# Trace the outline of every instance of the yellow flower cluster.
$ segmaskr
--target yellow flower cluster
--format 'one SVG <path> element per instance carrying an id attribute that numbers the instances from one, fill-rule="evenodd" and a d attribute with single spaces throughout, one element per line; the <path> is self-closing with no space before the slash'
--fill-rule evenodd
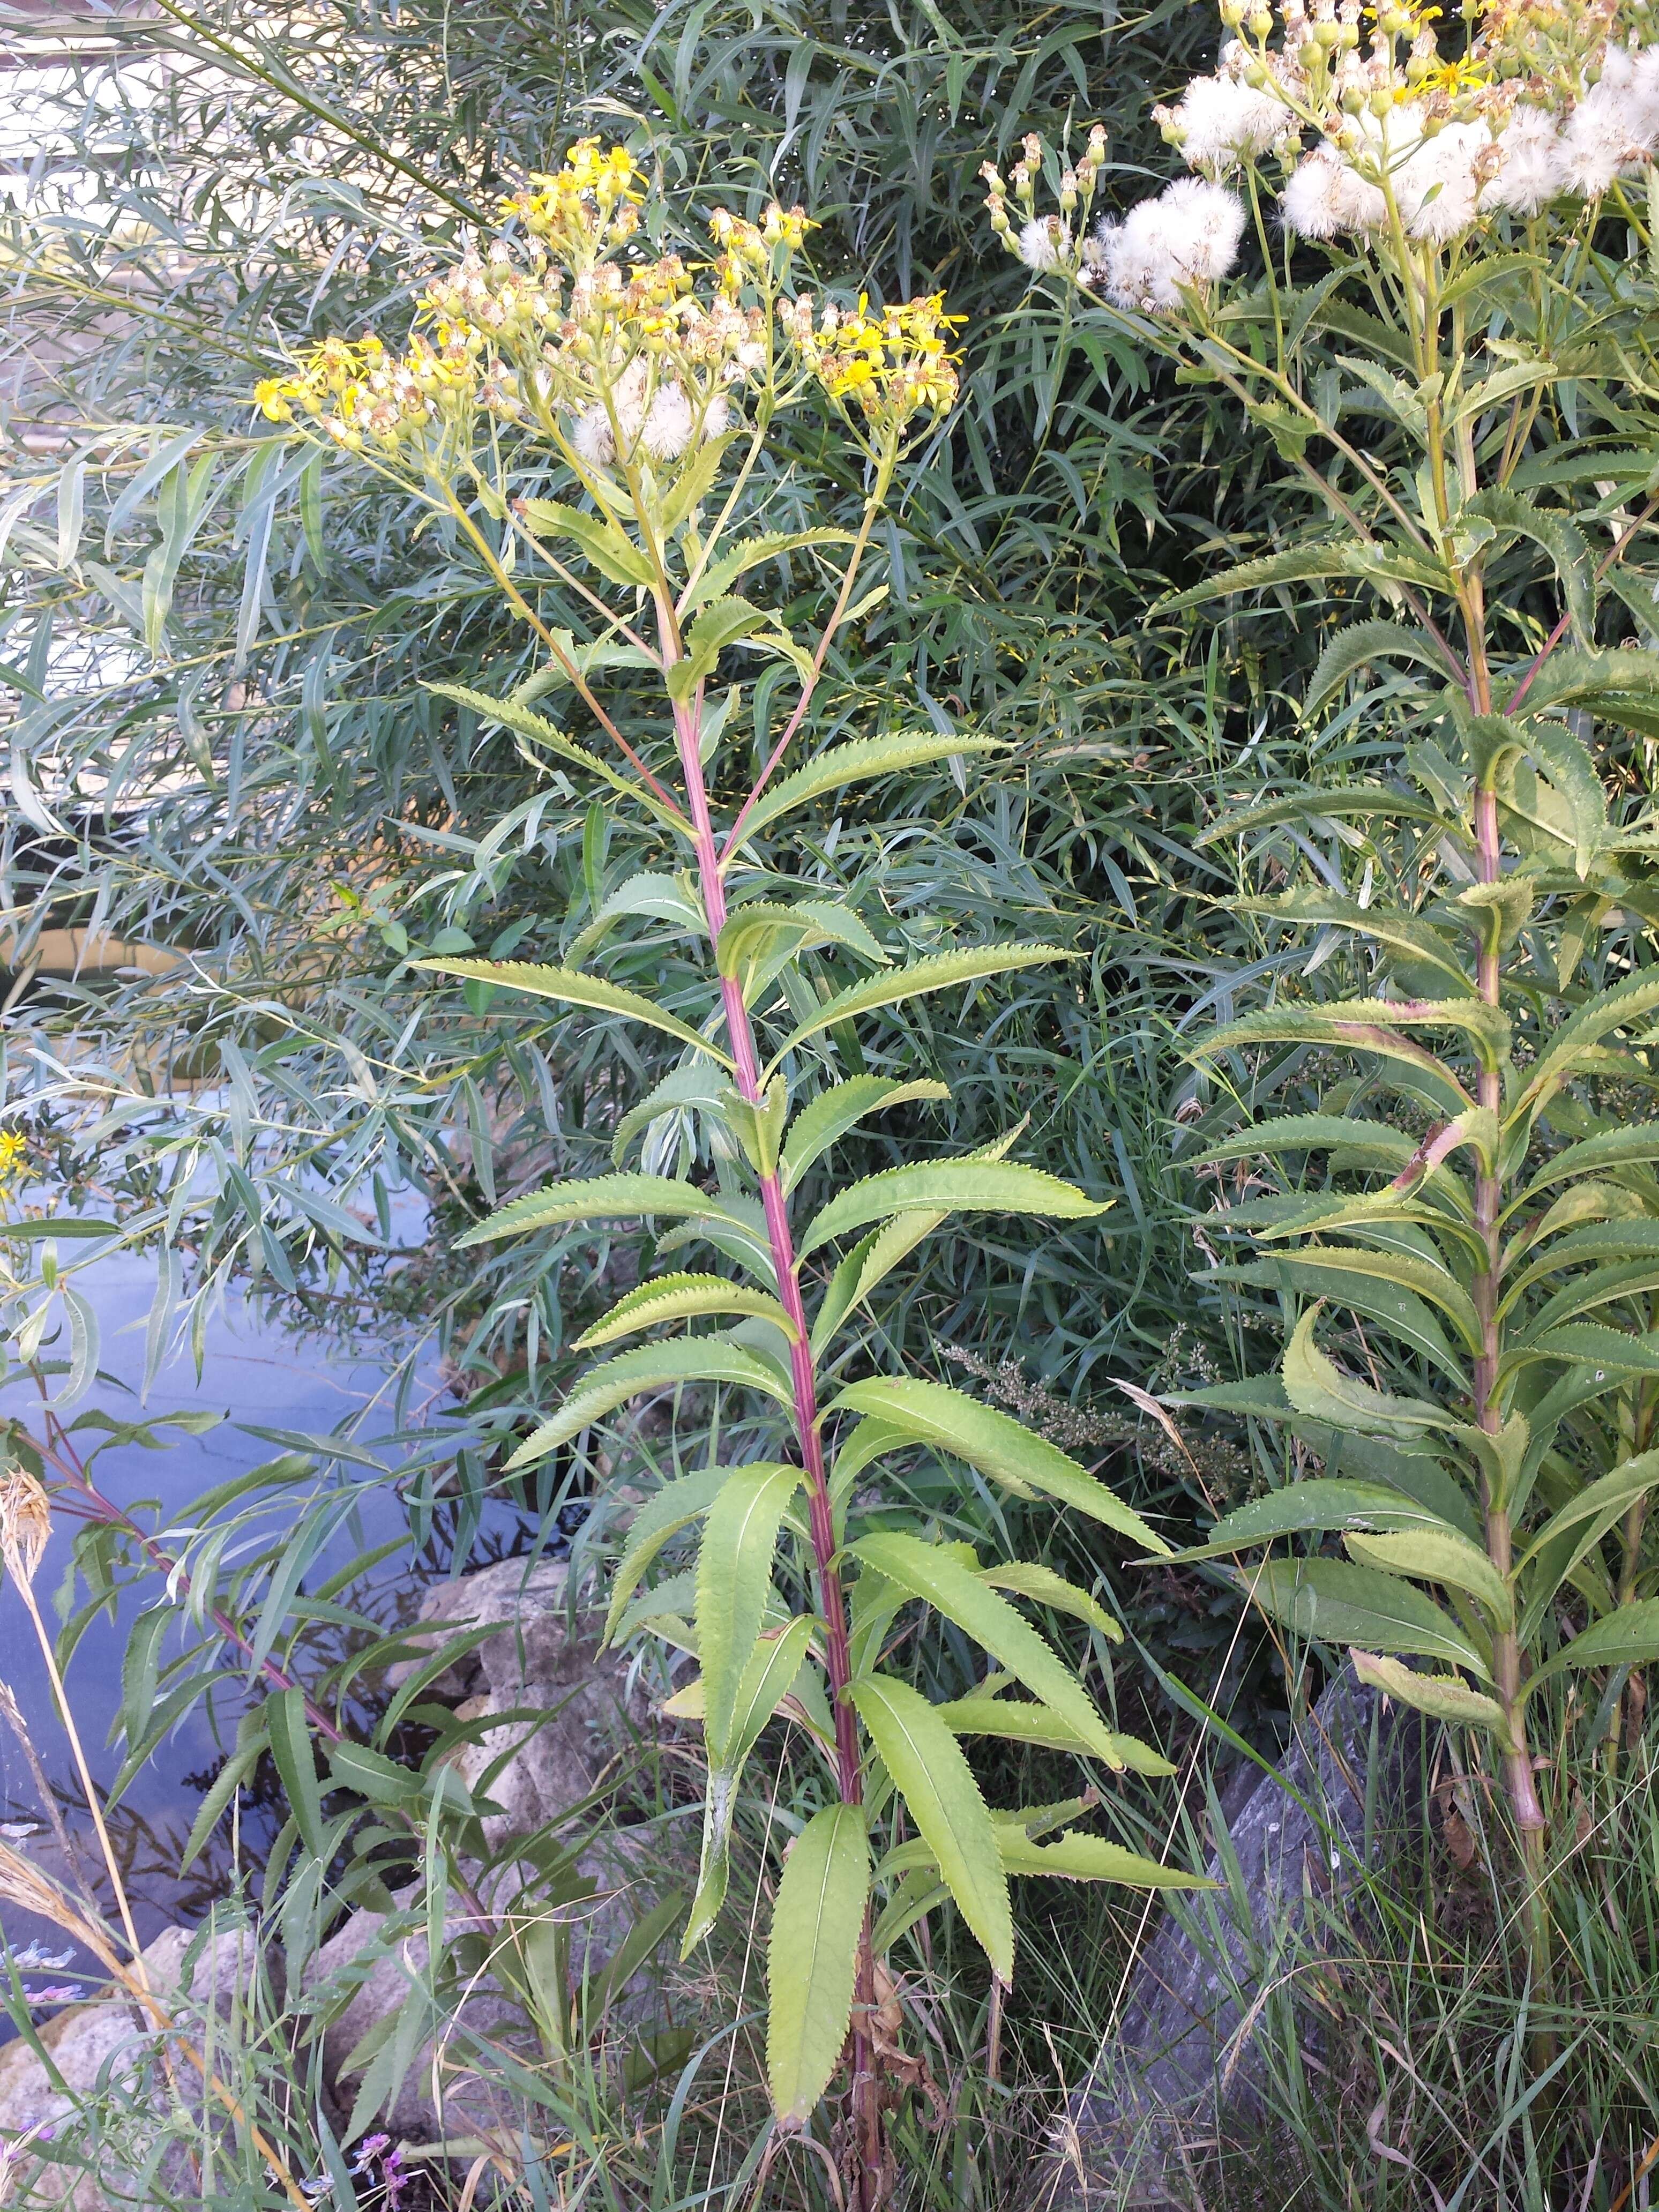
<path id="1" fill-rule="evenodd" d="M 9 1193 L 25 1180 L 29 1155 L 28 1139 L 21 1131 L 0 1129 L 0 1194 Z"/>
<path id="2" fill-rule="evenodd" d="M 918 416 L 948 413 L 958 393 L 958 374 L 950 347 L 951 328 L 965 319 L 945 314 L 941 293 L 872 313 L 866 295 L 861 295 L 857 311 L 849 314 L 829 304 L 816 319 L 810 297 L 780 305 L 780 321 L 795 352 L 831 398 L 858 410 L 873 430 L 902 433 Z"/>
<path id="3" fill-rule="evenodd" d="M 407 352 L 394 356 L 376 338 L 329 340 L 302 355 L 289 374 L 261 381 L 254 398 L 270 421 L 309 420 L 348 450 L 430 452 L 481 409 L 547 438 L 580 465 L 605 470 L 639 459 L 660 468 L 727 428 L 734 394 L 758 384 L 780 401 L 775 331 L 798 366 L 872 425 L 901 431 L 917 414 L 947 410 L 957 390 L 941 298 L 849 315 L 780 297 L 791 258 L 812 226 L 800 208 L 768 207 L 758 222 L 717 209 L 708 222 L 716 254 L 701 271 L 672 252 L 649 261 L 629 258 L 638 228 L 639 173 L 627 149 L 580 141 L 556 173 L 532 175 L 522 191 L 499 202 L 506 230 L 428 284 Z"/>

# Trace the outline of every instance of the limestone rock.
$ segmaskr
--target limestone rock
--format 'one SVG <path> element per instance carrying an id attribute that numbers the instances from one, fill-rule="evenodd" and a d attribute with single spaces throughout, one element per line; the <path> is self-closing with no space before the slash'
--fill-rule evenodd
<path id="1" fill-rule="evenodd" d="M 1261 2014 L 1254 2000 L 1273 1979 L 1275 1948 L 1304 1919 L 1306 1894 L 1340 1903 L 1364 1867 L 1382 1865 L 1413 1841 L 1414 1801 L 1406 1778 L 1414 1773 L 1422 1737 L 1417 1715 L 1389 1708 L 1346 1666 L 1330 1681 L 1297 1732 L 1276 1776 L 1250 1765 L 1222 1796 L 1220 1811 L 1242 1877 L 1242 1889 L 1194 1894 L 1169 1911 L 1134 1967 L 1122 2013 L 1087 2082 L 1074 2096 L 1025 2202 L 1036 2212 L 1137 2212 L 1190 2205 L 1176 2147 L 1182 2142 L 1208 2144 L 1249 2124 L 1258 2111 L 1264 2066 L 1254 2036 Z M 1227 1880 L 1220 1851 L 1211 1853 L 1205 1871 Z"/>

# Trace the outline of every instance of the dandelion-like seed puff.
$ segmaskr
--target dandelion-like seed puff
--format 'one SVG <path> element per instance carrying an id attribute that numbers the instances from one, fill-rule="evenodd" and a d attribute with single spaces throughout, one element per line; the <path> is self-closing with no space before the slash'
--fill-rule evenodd
<path id="1" fill-rule="evenodd" d="M 1193 79 L 1175 104 L 1154 111 L 1164 134 L 1203 184 L 1172 186 L 1085 236 L 1077 234 L 1062 190 L 1056 215 L 1037 210 L 1033 183 L 1049 160 L 1041 141 L 1029 138 L 1012 178 L 1024 221 L 1016 228 L 1008 211 L 1008 187 L 991 164 L 984 171 L 992 229 L 1034 273 L 1065 275 L 1121 307 L 1170 314 L 1230 272 L 1244 227 L 1244 205 L 1226 180 L 1271 158 L 1280 165 L 1279 212 L 1288 232 L 1316 241 L 1395 238 L 1448 250 L 1482 225 L 1509 216 L 1536 221 L 1556 202 L 1595 201 L 1650 164 L 1659 143 L 1659 52 L 1646 0 L 1490 0 L 1467 52 L 1446 58 L 1435 27 L 1441 10 L 1399 0 L 1221 0 L 1225 38 L 1214 76 Z"/>

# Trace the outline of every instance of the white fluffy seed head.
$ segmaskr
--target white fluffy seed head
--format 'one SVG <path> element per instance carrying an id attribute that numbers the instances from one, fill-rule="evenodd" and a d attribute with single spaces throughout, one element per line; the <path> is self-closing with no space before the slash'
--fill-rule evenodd
<path id="1" fill-rule="evenodd" d="M 1018 257 L 1028 268 L 1038 273 L 1052 270 L 1058 265 L 1060 258 L 1058 234 L 1060 227 L 1057 217 L 1034 217 L 1021 228 L 1018 241 Z"/>
<path id="2" fill-rule="evenodd" d="M 1509 210 L 1530 219 L 1569 189 L 1555 118 L 1540 107 L 1518 106 L 1496 141 L 1501 162 L 1498 173 L 1482 188 L 1480 203 L 1482 211 Z"/>
<path id="3" fill-rule="evenodd" d="M 1312 240 L 1327 240 L 1346 234 L 1379 229 L 1387 219 L 1386 200 L 1380 188 L 1363 179 L 1334 147 L 1322 143 L 1308 155 L 1294 171 L 1280 198 L 1281 210 L 1286 227 L 1296 234 Z"/>
<path id="4" fill-rule="evenodd" d="M 1392 186 L 1405 228 L 1411 236 L 1443 244 L 1466 233 L 1475 222 L 1482 176 L 1475 165 L 1492 147 L 1492 136 L 1483 123 L 1453 123 L 1431 137 L 1426 137 L 1392 176 Z"/>
<path id="5" fill-rule="evenodd" d="M 596 403 L 586 410 L 576 420 L 570 430 L 570 443 L 579 458 L 591 465 L 608 468 L 616 458 L 615 443 L 609 418 L 604 404 Z"/>
<path id="6" fill-rule="evenodd" d="M 641 434 L 641 442 L 647 454 L 655 461 L 671 461 L 680 457 L 691 443 L 695 425 L 691 404 L 678 381 L 662 386 L 653 397 Z"/>
<path id="7" fill-rule="evenodd" d="M 1097 262 L 1103 289 L 1116 304 L 1148 312 L 1172 310 L 1180 305 L 1182 289 L 1211 283 L 1227 275 L 1235 262 L 1245 221 L 1244 207 L 1237 196 L 1218 184 L 1191 177 L 1176 181 L 1157 198 L 1139 203 L 1120 222 L 1103 225 L 1099 234 Z"/>
<path id="8" fill-rule="evenodd" d="M 1291 112 L 1270 92 L 1255 90 L 1231 76 L 1224 74 L 1188 82 L 1176 112 L 1182 155 L 1193 168 L 1229 170 L 1246 158 L 1264 154 L 1296 127 Z"/>

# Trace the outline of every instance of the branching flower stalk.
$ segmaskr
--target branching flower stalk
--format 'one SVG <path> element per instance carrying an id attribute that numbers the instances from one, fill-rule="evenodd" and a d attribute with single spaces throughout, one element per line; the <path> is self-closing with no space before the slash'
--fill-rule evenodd
<path id="1" fill-rule="evenodd" d="M 750 1395 L 780 1437 L 776 1456 L 694 1466 L 638 1510 L 612 1589 L 607 1636 L 651 1630 L 699 1662 L 669 1710 L 702 1723 L 709 1769 L 700 1876 L 684 1943 L 701 1942 L 721 1912 L 741 1777 L 771 1718 L 800 1728 L 823 1771 L 780 1876 L 769 1949 L 769 2077 L 781 2124 L 806 2127 L 851 2045 L 842 2160 L 859 2212 L 889 2201 L 894 2177 L 872 2028 L 878 1965 L 948 1894 L 1006 1985 L 1014 1972 L 1010 1875 L 1042 1872 L 1164 1887 L 1192 1879 L 1080 1831 L 1037 1839 L 1095 1804 L 990 1810 L 960 1746 L 974 1735 L 1048 1744 L 1120 1771 L 1170 1771 L 1157 1752 L 1107 1729 L 1071 1668 L 1012 1601 L 1121 1633 L 1097 1599 L 1033 1562 L 991 1564 L 878 1492 L 881 1462 L 922 1452 L 1082 1514 L 1157 1553 L 1168 1547 L 1084 1467 L 1007 1415 L 937 1382 L 869 1374 L 858 1317 L 872 1291 L 922 1238 L 967 1211 L 1081 1222 L 1103 1209 L 1073 1186 L 1006 1158 L 1018 1129 L 967 1159 L 927 1158 L 837 1188 L 823 1164 L 836 1142 L 872 1113 L 946 1096 L 937 1081 L 835 1074 L 830 1040 L 876 1011 L 1067 956 L 1056 946 L 990 943 L 902 964 L 848 901 L 830 896 L 778 830 L 799 807 L 852 785 L 995 750 L 979 734 L 872 731 L 782 770 L 808 720 L 832 647 L 885 597 L 861 582 L 870 536 L 902 469 L 956 402 L 951 319 L 939 297 L 822 307 L 793 285 L 809 223 L 799 210 L 709 214 L 712 256 L 643 255 L 639 240 L 678 236 L 678 210 L 654 198 L 628 149 L 586 142 L 501 205 L 503 229 L 430 284 L 405 351 L 328 340 L 258 392 L 265 416 L 361 457 L 453 526 L 547 650 L 547 667 L 512 698 L 437 687 L 543 762 L 607 786 L 626 835 L 668 839 L 686 866 L 630 873 L 564 919 L 565 963 L 428 959 L 435 972 L 640 1023 L 673 1040 L 683 1058 L 619 1123 L 613 1173 L 556 1185 L 508 1204 L 463 1242 L 641 1218 L 675 1224 L 658 1251 L 699 1243 L 725 1267 L 645 1279 L 580 1341 L 646 1340 L 600 1363 L 512 1457 L 514 1470 L 563 1448 L 646 1391 L 689 1384 Z M 824 411 L 861 455 L 866 489 L 855 529 L 796 527 L 767 434 L 785 408 Z M 921 1605 L 952 1621 L 996 1662 L 983 1694 L 936 1706 L 882 1662 L 905 1607 Z M 716 683 L 730 653 L 782 660 L 796 684 L 792 709 L 753 775 L 732 776 L 742 685 Z M 688 1018 L 604 972 L 614 957 L 641 973 L 641 921 L 690 944 L 702 961 L 705 997 Z M 716 1179 L 623 1170 L 626 1149 L 648 1127 L 694 1116 Z M 811 645 L 738 584 L 779 568 L 812 570 L 831 606 Z M 545 691 L 564 690 L 622 762 L 620 769 L 538 709 Z M 700 1531 L 695 1571 L 659 1571 L 683 1531 Z M 802 1263 L 833 1243 L 848 1248 L 823 1280 Z M 655 1334 L 708 1317 L 714 1333 Z"/>
<path id="2" fill-rule="evenodd" d="M 1228 392 L 1319 504 L 1296 542 L 1164 602 L 1166 615 L 1226 595 L 1328 582 L 1376 592 L 1387 617 L 1334 628 L 1303 712 L 1372 688 L 1399 744 L 1384 781 L 1281 793 L 1206 832 L 1291 867 L 1279 825 L 1340 823 L 1361 884 L 1352 895 L 1334 877 L 1244 905 L 1284 931 L 1316 927 L 1354 947 L 1365 994 L 1328 1003 L 1321 985 L 1222 1029 L 1195 1057 L 1227 1066 L 1237 1097 L 1272 1097 L 1296 1065 L 1258 1059 L 1263 1047 L 1335 1048 L 1361 1065 L 1313 1111 L 1211 1137 L 1207 1159 L 1326 1156 L 1322 1181 L 1285 1169 L 1276 1195 L 1227 1207 L 1213 1225 L 1250 1239 L 1261 1256 L 1218 1273 L 1303 1299 L 1279 1379 L 1188 1394 L 1188 1401 L 1283 1422 L 1313 1446 L 1325 1472 L 1223 1517 L 1197 1557 L 1218 1562 L 1295 1536 L 1316 1548 L 1250 1566 L 1243 1585 L 1286 1625 L 1341 1646 L 1388 1694 L 1490 1739 L 1513 1823 L 1535 1991 L 1551 1997 L 1550 1826 L 1528 1712 L 1539 1686 L 1568 1668 L 1599 1672 L 1616 1717 L 1623 1671 L 1659 1657 L 1659 1604 L 1644 1541 L 1659 1460 L 1651 1442 L 1659 1251 L 1659 1134 L 1615 1098 L 1650 1094 L 1659 817 L 1634 807 L 1589 744 L 1594 725 L 1650 739 L 1659 690 L 1654 651 L 1620 649 L 1627 612 L 1656 634 L 1618 570 L 1659 505 L 1649 462 L 1620 467 L 1630 402 L 1659 394 L 1650 225 L 1659 124 L 1659 21 L 1649 5 L 1484 7 L 1461 54 L 1442 53 L 1431 10 L 1349 0 L 1223 1 L 1220 64 L 1159 118 L 1195 174 L 1089 233 L 1066 169 L 1031 139 L 1012 181 L 1026 219 L 1017 229 L 999 172 L 987 167 L 992 229 L 1034 272 L 1063 278 L 1148 346 Z M 1410 1395 L 1345 1374 L 1313 1340 L 1322 1306 L 1356 1315 Z M 1231 182 L 1244 171 L 1253 206 L 1275 193 L 1285 244 L 1259 226 L 1263 268 L 1239 269 L 1248 212 Z M 1036 186 L 1046 173 L 1062 211 L 1042 225 Z"/>

